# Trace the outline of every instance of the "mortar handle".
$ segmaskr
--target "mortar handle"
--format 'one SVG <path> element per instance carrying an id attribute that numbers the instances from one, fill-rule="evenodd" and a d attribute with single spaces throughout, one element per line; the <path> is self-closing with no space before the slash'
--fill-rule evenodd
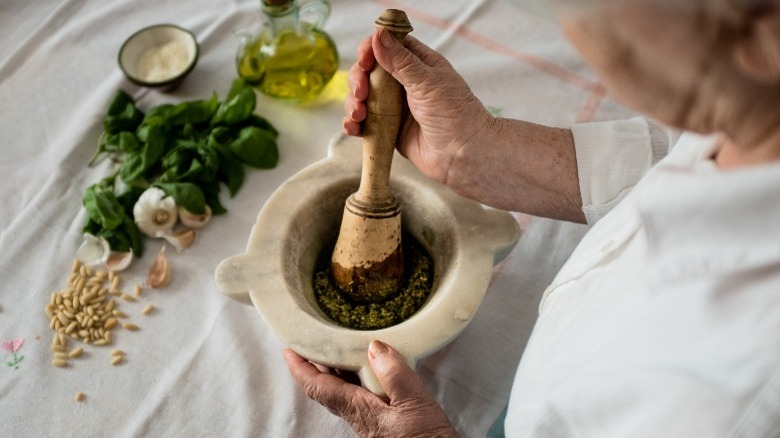
<path id="1" fill-rule="evenodd" d="M 244 253 L 239 255 L 232 256 L 222 261 L 217 267 L 215 274 L 215 282 L 218 290 L 223 294 L 237 301 L 251 306 L 253 305 L 249 291 L 249 284 L 247 266 L 251 266 L 248 254 Z"/>
<path id="2" fill-rule="evenodd" d="M 403 88 L 395 78 L 376 63 L 369 77 L 369 91 L 366 103 L 367 114 L 364 122 L 363 147 L 363 162 L 360 186 L 355 196 L 362 203 L 383 205 L 396 203 L 389 189 L 390 170 L 404 107 Z M 396 9 L 387 9 L 375 22 L 376 28 L 388 30 L 398 41 L 403 42 L 407 34 L 412 31 L 412 27 L 404 11 Z"/>

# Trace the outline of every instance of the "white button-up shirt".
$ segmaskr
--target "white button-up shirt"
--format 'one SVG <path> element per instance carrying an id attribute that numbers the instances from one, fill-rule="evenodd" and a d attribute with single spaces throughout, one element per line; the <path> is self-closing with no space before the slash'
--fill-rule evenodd
<path id="1" fill-rule="evenodd" d="M 620 123 L 595 124 L 574 130 L 584 207 L 589 223 L 598 219 L 543 296 L 539 318 L 516 375 L 505 424 L 506 436 L 683 437 L 750 436 L 763 437 L 780 436 L 780 163 L 726 171 L 718 170 L 709 158 L 717 150 L 718 140 L 684 133 L 670 154 L 633 186 L 651 162 L 646 124 L 637 120 Z M 597 141 L 609 132 L 607 143 Z"/>

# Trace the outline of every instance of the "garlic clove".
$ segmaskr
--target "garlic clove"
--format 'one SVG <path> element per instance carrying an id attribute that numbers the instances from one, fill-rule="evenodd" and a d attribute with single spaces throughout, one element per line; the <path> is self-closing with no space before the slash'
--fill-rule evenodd
<path id="1" fill-rule="evenodd" d="M 189 228 L 197 229 L 203 226 L 208 223 L 211 218 L 212 214 L 210 207 L 206 204 L 204 213 L 200 214 L 196 214 L 189 211 L 182 207 L 179 207 L 178 210 L 179 219 L 183 225 Z"/>
<path id="2" fill-rule="evenodd" d="M 183 228 L 175 231 L 171 230 L 163 231 L 158 231 L 155 237 L 163 238 L 173 245 L 178 251 L 192 246 L 196 239 L 196 230 L 189 228 Z"/>
<path id="3" fill-rule="evenodd" d="M 84 265 L 92 267 L 104 263 L 108 260 L 110 252 L 109 244 L 104 238 L 95 236 L 86 232 L 83 236 L 83 241 L 77 252 L 76 258 Z"/>
<path id="4" fill-rule="evenodd" d="M 149 268 L 147 280 L 146 282 L 149 287 L 156 288 L 161 288 L 166 286 L 170 283 L 171 277 L 171 273 L 169 264 L 165 255 L 165 246 L 163 246 L 153 261 Z"/>
<path id="5" fill-rule="evenodd" d="M 134 257 L 132 252 L 128 251 L 129 252 L 110 252 L 109 256 L 105 263 L 107 267 L 110 271 L 119 272 L 125 270 L 131 263 Z"/>
<path id="6" fill-rule="evenodd" d="M 177 207 L 175 201 L 162 190 L 156 187 L 150 187 L 142 193 L 133 208 L 133 212 L 134 220 L 141 232 L 150 237 L 156 237 L 158 232 L 164 232 L 172 229 L 178 218 Z"/>

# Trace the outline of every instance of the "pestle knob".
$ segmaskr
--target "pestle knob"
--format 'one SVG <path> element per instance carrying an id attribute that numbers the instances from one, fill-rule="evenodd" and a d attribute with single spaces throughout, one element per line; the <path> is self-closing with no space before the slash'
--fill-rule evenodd
<path id="1" fill-rule="evenodd" d="M 333 280 L 342 291 L 357 301 L 375 302 L 385 300 L 398 289 L 403 279 L 404 263 L 401 242 L 401 221 L 400 206 L 391 193 L 389 185 L 391 165 L 404 108 L 403 89 L 394 78 L 376 63 L 369 77 L 369 94 L 366 102 L 367 114 L 364 122 L 362 174 L 358 190 L 347 199 L 339 235 L 331 260 Z M 404 11 L 389 8 L 375 22 L 376 28 L 385 28 L 401 42 L 412 28 Z"/>

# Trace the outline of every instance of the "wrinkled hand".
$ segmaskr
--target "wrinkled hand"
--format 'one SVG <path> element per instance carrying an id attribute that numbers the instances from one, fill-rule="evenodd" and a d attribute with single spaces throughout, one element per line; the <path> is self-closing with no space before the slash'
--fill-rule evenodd
<path id="1" fill-rule="evenodd" d="M 378 341 L 372 341 L 368 353 L 369 362 L 389 400 L 383 399 L 360 386 L 348 382 L 324 368 L 311 363 L 289 349 L 284 350 L 283 354 L 292 375 L 296 382 L 308 396 L 348 422 L 359 435 L 365 437 L 454 437 L 458 436 L 441 408 L 426 391 L 419 378 L 396 350 Z"/>
<path id="2" fill-rule="evenodd" d="M 444 57 L 411 36 L 407 36 L 405 45 L 400 43 L 386 30 L 382 29 L 363 41 L 358 48 L 358 61 L 349 71 L 350 94 L 345 101 L 344 132 L 349 135 L 360 135 L 360 126 L 366 115 L 365 101 L 369 91 L 368 75 L 376 61 L 405 87 L 409 113 L 402 124 L 397 147 L 400 153 L 406 157 L 427 176 L 446 184 L 450 167 L 461 148 L 476 146 L 482 132 L 489 129 L 494 119 L 474 95 L 464 80 Z"/>

